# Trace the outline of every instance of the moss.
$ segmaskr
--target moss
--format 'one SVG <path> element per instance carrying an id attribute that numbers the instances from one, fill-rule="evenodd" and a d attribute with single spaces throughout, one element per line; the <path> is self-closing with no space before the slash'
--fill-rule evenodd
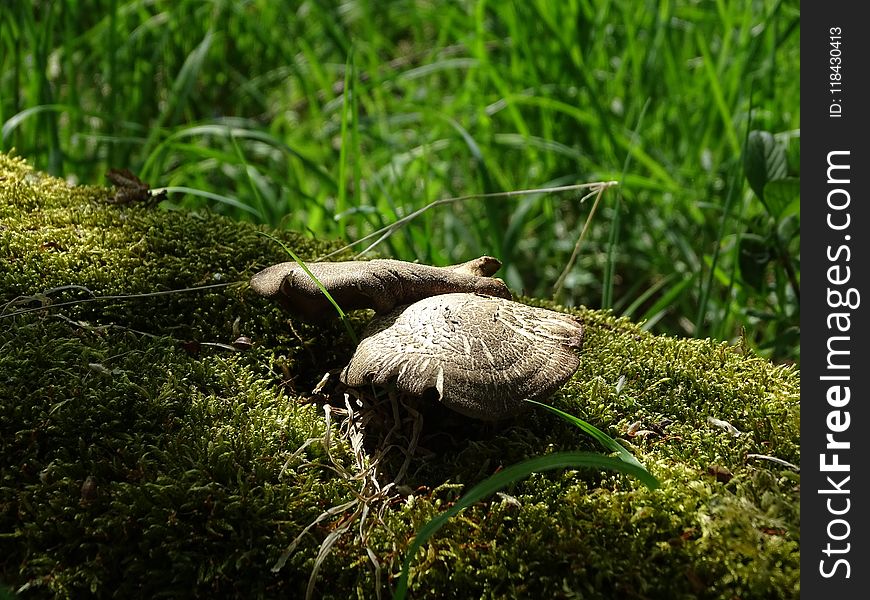
<path id="1" fill-rule="evenodd" d="M 303 593 L 321 542 L 338 522 L 327 519 L 306 534 L 281 571 L 270 569 L 297 535 L 321 513 L 354 497 L 354 487 L 332 473 L 323 445 L 303 443 L 324 433 L 323 412 L 303 395 L 326 369 L 342 365 L 351 351 L 339 324 L 318 328 L 293 323 L 241 283 L 206 291 L 90 302 L 2 318 L 0 340 L 0 581 L 57 597 L 132 595 L 291 597 Z M 464 512 L 430 541 L 414 562 L 410 589 L 418 597 L 730 598 L 795 598 L 799 592 L 799 476 L 778 464 L 751 455 L 770 455 L 799 465 L 799 373 L 793 368 L 774 365 L 721 342 L 657 337 L 602 311 L 578 310 L 588 326 L 581 368 L 552 401 L 622 439 L 662 482 L 662 489 L 651 492 L 632 480 L 607 473 L 570 471 L 537 474 Z M 111 203 L 111 189 L 72 186 L 34 172 L 21 160 L 0 154 L 0 296 L 6 311 L 96 296 L 135 294 L 246 280 L 257 268 L 285 259 L 281 250 L 250 226 L 207 214 L 176 213 Z M 477 424 L 428 406 L 421 448 L 405 482 L 413 493 L 388 507 L 367 541 L 382 564 L 381 590 L 386 593 L 415 531 L 472 485 L 501 467 L 539 453 L 595 446 L 543 411 L 498 425 Z M 374 596 L 377 579 L 356 528 L 324 560 L 316 593 L 323 597 Z M 304 256 L 317 255 L 330 246 L 284 231 L 280 236 Z M 247 353 L 222 349 L 241 333 L 256 341 Z M 331 458 L 352 471 L 352 453 L 340 445 Z M 742 433 L 737 437 L 707 419 L 726 420 Z"/>

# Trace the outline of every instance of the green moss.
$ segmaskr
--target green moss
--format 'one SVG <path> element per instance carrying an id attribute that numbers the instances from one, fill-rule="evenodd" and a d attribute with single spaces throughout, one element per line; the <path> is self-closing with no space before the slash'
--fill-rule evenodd
<path id="1" fill-rule="evenodd" d="M 326 370 L 344 363 L 352 351 L 338 323 L 321 329 L 294 323 L 242 284 L 207 291 L 92 302 L 0 319 L 0 582 L 62 597 L 129 595 L 292 597 L 304 592 L 320 543 L 337 523 L 329 518 L 306 534 L 281 571 L 270 571 L 283 551 L 323 511 L 353 498 L 354 486 L 334 475 L 322 444 L 300 445 L 324 432 L 323 410 L 301 397 Z M 663 483 L 658 491 L 609 473 L 569 471 L 539 474 L 464 512 L 429 541 L 412 566 L 411 590 L 416 597 L 793 598 L 799 593 L 799 475 L 752 454 L 770 455 L 799 465 L 799 373 L 714 341 L 657 337 L 599 311 L 579 310 L 588 328 L 580 370 L 552 401 L 623 440 Z M 253 226 L 216 217 L 112 204 L 110 189 L 72 186 L 34 172 L 20 160 L 0 154 L 0 299 L 7 313 L 50 300 L 54 303 L 96 295 L 126 295 L 246 280 L 256 269 L 287 258 Z M 501 467 L 542 452 L 595 447 L 575 430 L 543 411 L 499 425 L 476 424 L 433 407 L 427 409 L 421 449 L 406 482 L 413 494 L 387 507 L 367 542 L 382 563 L 382 592 L 387 593 L 414 532 L 472 485 Z M 316 595 L 339 598 L 374 596 L 376 576 L 355 527 L 323 562 Z M 329 246 L 286 232 L 281 237 L 303 256 L 317 255 Z M 230 352 L 208 343 L 228 344 L 242 333 L 256 342 L 249 352 Z M 352 471 L 351 453 L 340 444 L 332 458 Z M 737 437 L 707 419 L 726 420 L 743 433 Z"/>

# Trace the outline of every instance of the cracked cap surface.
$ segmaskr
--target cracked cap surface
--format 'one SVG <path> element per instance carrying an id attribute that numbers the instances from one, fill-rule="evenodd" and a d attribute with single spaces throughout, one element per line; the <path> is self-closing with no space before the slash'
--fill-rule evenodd
<path id="1" fill-rule="evenodd" d="M 463 293 L 451 293 L 427 298 L 372 320 L 350 362 L 341 374 L 342 381 L 351 386 L 395 384 L 400 391 L 419 396 L 433 388 L 440 401 L 451 409 L 474 418 L 493 420 L 515 416 L 527 408 L 526 398 L 536 400 L 545 398 L 565 383 L 579 366 L 578 350 L 582 347 L 583 328 L 579 320 L 570 315 L 523 304 L 502 298 Z"/>

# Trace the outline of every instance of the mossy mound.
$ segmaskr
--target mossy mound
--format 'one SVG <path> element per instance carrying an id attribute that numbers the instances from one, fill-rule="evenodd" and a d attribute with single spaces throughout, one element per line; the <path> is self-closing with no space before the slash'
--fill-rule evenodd
<path id="1" fill-rule="evenodd" d="M 32 172 L 23 161 L 0 154 L 0 301 L 4 306 L 0 334 L 0 581 L 27 596 L 299 597 L 305 591 L 321 542 L 339 525 L 327 518 L 311 529 L 278 572 L 271 569 L 294 539 L 325 510 L 354 499 L 354 488 L 330 469 L 336 464 L 353 471 L 353 453 L 341 442 L 327 454 L 323 444 L 305 442 L 324 435 L 324 411 L 305 396 L 324 371 L 344 364 L 352 350 L 339 324 L 316 328 L 293 322 L 242 284 L 160 296 L 156 292 L 246 280 L 261 267 L 287 258 L 253 226 L 216 217 L 113 203 L 111 189 L 76 186 Z M 551 402 L 592 422 L 623 442 L 662 481 L 660 490 L 650 491 L 634 480 L 608 473 L 570 470 L 537 474 L 461 514 L 429 541 L 412 566 L 411 590 L 414 597 L 795 598 L 799 592 L 799 475 L 768 456 L 799 465 L 799 374 L 722 343 L 657 337 L 604 312 L 577 310 L 588 325 L 580 370 Z M 412 461 L 405 497 L 383 508 L 382 520 L 364 542 L 355 527 L 338 539 L 316 579 L 315 597 L 388 596 L 413 533 L 471 486 L 506 465 L 551 451 L 597 448 L 573 429 L 542 411 L 497 426 L 470 422 L 436 410 L 426 416 L 422 441 L 427 450 Z M 319 254 L 328 246 L 286 232 L 280 236 L 305 258 Z M 251 350 L 236 353 L 227 347 L 240 334 L 254 339 Z M 64 301 L 136 294 L 148 296 L 97 300 L 61 306 Z M 378 576 L 365 550 L 367 545 L 382 566 Z M 9 317 L 9 313 L 51 303 L 52 307 Z M 717 418 L 743 433 L 734 436 Z"/>

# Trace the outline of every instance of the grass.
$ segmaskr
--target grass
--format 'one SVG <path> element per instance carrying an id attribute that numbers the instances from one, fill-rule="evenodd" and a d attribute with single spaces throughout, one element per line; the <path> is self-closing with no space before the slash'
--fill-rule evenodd
<path id="1" fill-rule="evenodd" d="M 87 183 L 101 183 L 108 167 L 128 167 L 153 186 L 171 190 L 169 205 L 193 210 L 205 206 L 222 214 L 350 242 L 439 199 L 616 179 L 621 186 L 606 193 L 558 299 L 561 303 L 613 309 L 656 332 L 742 342 L 779 361 L 799 361 L 799 301 L 792 283 L 799 280 L 799 213 L 772 217 L 744 177 L 745 143 L 750 130 L 770 132 L 787 157 L 786 176 L 799 174 L 799 5 L 797 0 L 729 2 L 469 2 L 375 1 L 325 2 L 96 0 L 90 3 L 17 2 L 4 7 L 0 24 L 0 150 L 13 148 L 40 168 Z M 484 253 L 498 256 L 511 289 L 549 298 L 592 207 L 571 194 L 540 194 L 520 198 L 472 200 L 427 211 L 376 248 L 383 255 L 435 264 L 455 263 Z"/>
<path id="2" fill-rule="evenodd" d="M 397 589 L 403 561 L 410 555 L 408 589 L 413 597 L 756 598 L 797 598 L 800 586 L 800 377 L 795 366 L 776 365 L 740 345 L 653 335 L 626 319 L 583 307 L 572 310 L 586 325 L 578 373 L 548 402 L 561 411 L 577 415 L 630 452 L 661 484 L 655 491 L 624 475 L 588 468 L 536 472 L 493 496 L 479 497 L 411 554 L 415 537 L 438 515 L 455 508 L 493 474 L 517 475 L 512 465 L 598 449 L 598 443 L 542 410 L 489 427 L 428 405 L 419 444 L 399 496 L 368 513 L 367 528 L 357 527 L 341 507 L 360 507 L 360 483 L 340 474 L 356 474 L 367 443 L 377 442 L 377 422 L 370 421 L 362 438 L 345 442 L 309 392 L 325 371 L 346 365 L 353 348 L 339 322 L 317 327 L 295 322 L 244 285 L 210 286 L 241 281 L 287 255 L 256 226 L 220 217 L 114 203 L 111 188 L 76 186 L 32 171 L 24 162 L 0 153 L 0 416 L 0 590 L 48 597 L 301 597 L 310 586 L 316 598 L 387 597 Z M 287 231 L 267 230 L 305 261 L 338 246 Z M 377 465 L 387 481 L 404 463 L 400 451 Z M 229 343 L 242 334 L 253 340 L 248 351 L 236 351 Z M 547 300 L 524 298 L 523 302 L 553 308 Z M 155 293 L 193 287 L 197 292 Z"/>

